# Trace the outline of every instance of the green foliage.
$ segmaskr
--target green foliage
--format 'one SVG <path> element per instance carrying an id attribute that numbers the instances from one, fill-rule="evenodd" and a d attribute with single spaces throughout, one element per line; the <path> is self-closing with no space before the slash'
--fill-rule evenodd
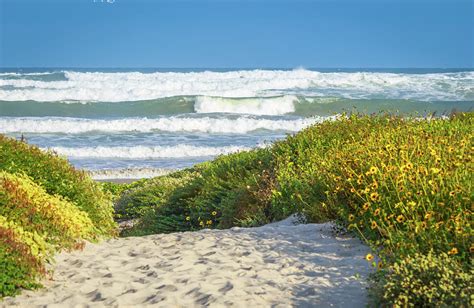
<path id="1" fill-rule="evenodd" d="M 47 194 L 42 187 L 34 183 L 28 177 L 19 175 L 13 175 L 0 170 L 0 215 L 20 226 L 26 231 L 31 232 L 35 232 L 47 242 L 53 245 L 57 248 L 70 248 L 83 239 L 93 240 L 95 236 L 93 224 L 86 213 L 82 211 L 73 204 L 57 196 L 52 196 Z"/>
<path id="2" fill-rule="evenodd" d="M 45 274 L 45 266 L 54 252 L 64 248 L 71 249 L 80 247 L 85 239 L 92 240 L 96 239 L 96 229 L 86 213 L 82 211 L 72 203 L 58 196 L 51 196 L 40 186 L 34 183 L 31 179 L 24 175 L 10 174 L 4 171 L 0 171 L 0 297 L 17 294 L 19 288 L 32 288 L 39 285 L 37 280 Z"/>
<path id="3" fill-rule="evenodd" d="M 179 186 L 182 186 L 198 174 L 192 169 L 187 169 L 172 174 L 149 179 L 142 180 L 128 184 L 122 185 L 121 189 L 122 191 L 120 196 L 115 203 L 115 214 L 118 219 L 129 219 L 138 218 L 144 216 L 147 211 L 155 210 L 167 201 L 170 194 L 173 191 Z"/>
<path id="4" fill-rule="evenodd" d="M 33 288 L 38 286 L 37 279 L 45 274 L 45 262 L 50 259 L 51 250 L 47 243 L 34 231 L 30 232 L 26 231 L 20 226 L 13 222 L 7 220 L 4 216 L 0 215 L 0 297 L 9 296 L 17 294 L 20 288 Z"/>
<path id="5" fill-rule="evenodd" d="M 468 270 L 461 267 L 459 263 L 445 253 L 437 255 L 431 251 L 426 255 L 417 253 L 394 263 L 384 271 L 385 275 L 378 275 L 375 279 L 374 287 L 371 292 L 378 300 L 378 305 L 385 304 L 395 307 L 474 307 L 474 271 L 472 267 Z"/>
<path id="6" fill-rule="evenodd" d="M 336 217 L 340 223 L 355 231 L 374 249 L 383 261 L 379 267 L 396 262 L 416 253 L 425 254 L 433 250 L 437 254 L 447 253 L 457 266 L 468 266 L 473 249 L 472 239 L 473 169 L 472 155 L 473 147 L 473 113 L 465 115 L 457 115 L 448 120 L 436 119 L 420 121 L 388 116 L 353 116 L 311 127 L 275 145 L 274 149 L 277 183 L 272 202 L 284 212 L 292 206 L 297 207 L 311 221 L 324 221 Z M 424 299 L 414 294 L 408 301 L 416 303 Z"/>
<path id="7" fill-rule="evenodd" d="M 82 248 L 83 240 L 94 240 L 115 234 L 116 230 L 112 215 L 113 209 L 109 194 L 104 193 L 99 185 L 94 182 L 83 172 L 75 170 L 66 160 L 52 153 L 44 152 L 36 147 L 0 135 L 0 297 L 16 294 L 22 288 L 31 288 L 39 286 L 38 280 L 46 274 L 45 265 L 49 262 L 54 252 L 64 249 Z"/>
<path id="8" fill-rule="evenodd" d="M 32 178 L 35 183 L 39 184 L 45 189 L 48 194 L 61 196 L 73 203 L 82 210 L 88 214 L 99 234 L 108 236 L 114 234 L 116 226 L 113 220 L 113 207 L 109 196 L 102 191 L 100 185 L 93 181 L 85 172 L 76 170 L 63 158 L 51 152 L 45 152 L 34 146 L 0 135 L 0 169 L 12 173 L 23 173 Z"/>
<path id="9" fill-rule="evenodd" d="M 267 149 L 261 149 L 253 151 L 237 153 L 220 157 L 213 161 L 197 165 L 194 169 L 189 170 L 177 175 L 178 180 L 172 180 L 174 174 L 159 178 L 149 183 L 127 197 L 127 193 L 122 203 L 128 204 L 130 209 L 138 205 L 152 205 L 154 208 L 143 216 L 140 223 L 134 228 L 125 234 L 130 235 L 139 235 L 163 232 L 169 232 L 195 230 L 206 228 L 226 228 L 238 225 L 257 225 L 266 223 L 274 219 L 268 206 L 270 193 L 271 178 L 270 174 L 271 152 Z M 160 183 L 164 183 L 166 186 L 160 187 Z"/>

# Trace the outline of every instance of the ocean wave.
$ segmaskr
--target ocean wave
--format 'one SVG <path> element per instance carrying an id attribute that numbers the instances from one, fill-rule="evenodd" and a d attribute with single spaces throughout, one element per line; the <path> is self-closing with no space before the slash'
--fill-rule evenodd
<path id="1" fill-rule="evenodd" d="M 247 147 L 237 146 L 211 147 L 205 146 L 194 146 L 181 144 L 174 146 L 134 146 L 128 147 L 124 146 L 112 147 L 101 146 L 91 147 L 52 147 L 48 149 L 62 155 L 64 155 L 70 158 L 116 158 L 139 159 L 150 158 L 148 159 L 159 158 L 178 158 L 201 157 L 210 157 L 224 154 L 228 154 L 240 151 L 250 150 L 251 148 Z"/>
<path id="2" fill-rule="evenodd" d="M 221 72 L 161 72 L 151 73 L 129 72 L 123 73 L 81 72 L 63 71 L 65 80 L 42 80 L 27 78 L 0 79 L 0 100 L 11 101 L 77 101 L 100 102 L 116 102 L 146 100 L 183 95 L 196 96 L 229 97 L 262 97 L 280 95 L 334 96 L 355 99 L 381 98 L 402 99 L 410 99 L 426 101 L 437 100 L 452 100 L 461 101 L 474 99 L 474 72 L 415 74 L 368 72 L 338 72 L 326 73 L 300 69 L 291 71 L 275 70 L 248 70 Z"/>
<path id="3" fill-rule="evenodd" d="M 194 105 L 194 109 L 196 113 L 226 113 L 243 114 L 266 115 L 281 115 L 295 112 L 295 107 L 294 103 L 299 101 L 296 96 L 285 96 L 266 98 L 239 98 L 241 99 L 218 97 L 211 97 L 201 96 L 196 98 Z"/>
<path id="4" fill-rule="evenodd" d="M 99 119 L 61 118 L 33 118 L 31 117 L 13 118 L 8 117 L 0 118 L 0 133 L 60 133 L 75 134 L 92 132 L 96 131 L 107 132 L 150 132 L 154 131 L 173 132 L 191 132 L 241 134 L 259 130 L 279 131 L 296 132 L 310 125 L 321 122 L 328 119 L 332 119 L 335 117 L 316 117 L 301 119 L 271 119 L 246 116 L 240 116 L 236 118 L 186 117 L 178 117 L 174 116 L 153 119 L 147 118 Z"/>
<path id="5" fill-rule="evenodd" d="M 204 96 L 180 96 L 143 101 L 129 102 L 106 102 L 96 103 L 72 101 L 50 102 L 22 101 L 0 101 L 0 117 L 49 117 L 104 118 L 145 117 L 155 117 L 198 113 L 202 115 L 206 114 L 217 113 L 250 114 L 255 115 L 292 115 L 308 117 L 316 115 L 325 116 L 356 110 L 367 114 L 380 112 L 397 111 L 408 114 L 412 113 L 449 112 L 453 109 L 460 111 L 468 111 L 474 108 L 474 100 L 468 101 L 434 101 L 430 102 L 409 100 L 383 99 L 346 99 L 334 97 L 317 97 L 286 95 L 273 97 L 237 98 L 210 97 Z"/>

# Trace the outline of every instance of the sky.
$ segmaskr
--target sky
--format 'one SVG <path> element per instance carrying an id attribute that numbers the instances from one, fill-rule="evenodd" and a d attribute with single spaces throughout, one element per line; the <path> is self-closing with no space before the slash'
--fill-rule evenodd
<path id="1" fill-rule="evenodd" d="M 450 68 L 472 68 L 474 64 L 474 0 L 225 0 L 0 0 L 0 67 L 103 67 L 132 68 L 136 67 L 173 68 Z"/>

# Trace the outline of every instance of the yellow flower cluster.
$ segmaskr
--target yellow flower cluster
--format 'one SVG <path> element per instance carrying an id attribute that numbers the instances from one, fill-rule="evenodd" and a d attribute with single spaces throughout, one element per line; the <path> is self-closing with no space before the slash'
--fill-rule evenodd
<path id="1" fill-rule="evenodd" d="M 335 208 L 348 223 L 350 228 L 356 230 L 379 250 L 382 255 L 406 255 L 418 251 L 431 248 L 446 252 L 451 256 L 467 258 L 473 249 L 472 236 L 472 199 L 473 149 L 472 116 L 467 120 L 435 120 L 418 122 L 396 118 L 388 118 L 383 124 L 372 119 L 360 118 L 347 118 L 347 127 L 351 127 L 351 141 L 329 149 L 325 156 L 325 164 L 318 165 L 318 172 L 325 175 L 326 186 L 333 188 L 328 191 L 326 204 L 331 208 Z"/>

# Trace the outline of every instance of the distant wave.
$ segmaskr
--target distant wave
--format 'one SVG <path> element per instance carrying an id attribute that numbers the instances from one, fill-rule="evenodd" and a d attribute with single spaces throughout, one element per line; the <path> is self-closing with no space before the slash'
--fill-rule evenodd
<path id="1" fill-rule="evenodd" d="M 143 101 L 127 102 L 106 102 L 96 103 L 71 101 L 51 102 L 21 101 L 0 101 L 0 117 L 68 117 L 85 118 L 114 117 L 118 118 L 131 117 L 160 117 L 166 115 L 199 114 L 203 115 L 217 113 L 265 115 L 293 115 L 306 117 L 315 115 L 324 116 L 350 111 L 355 109 L 360 112 L 371 113 L 383 111 L 399 111 L 404 113 L 449 112 L 454 108 L 460 111 L 468 111 L 474 108 L 474 99 L 470 101 L 435 101 L 429 102 L 409 100 L 383 99 L 348 99 L 332 97 L 313 97 L 305 96 L 285 95 L 283 96 L 243 98 L 232 98 L 201 96 L 180 96 Z"/>
<path id="2" fill-rule="evenodd" d="M 125 158 L 129 159 L 156 158 L 176 158 L 199 157 L 208 157 L 248 150 L 252 148 L 237 146 L 211 147 L 205 146 L 194 146 L 181 144 L 174 146 L 152 146 L 110 147 L 103 146 L 89 147 L 54 147 L 48 148 L 60 154 L 72 158 Z"/>
<path id="3" fill-rule="evenodd" d="M 335 117 L 317 117 L 301 119 L 269 119 L 246 116 L 242 116 L 235 118 L 221 118 L 199 117 L 194 118 L 188 117 L 165 117 L 153 119 L 145 118 L 101 119 L 57 118 L 33 118 L 29 117 L 19 118 L 0 118 L 0 133 L 63 133 L 74 134 L 91 132 L 95 131 L 110 132 L 124 132 L 128 131 L 141 132 L 161 131 L 166 132 L 192 132 L 215 133 L 246 133 L 258 130 L 281 131 L 296 132 L 312 124 L 319 123 L 327 119 L 331 119 Z"/>
<path id="4" fill-rule="evenodd" d="M 371 72 L 336 72 L 326 73 L 300 69 L 291 71 L 273 70 L 248 70 L 221 72 L 161 72 L 151 73 L 129 72 L 115 73 L 93 72 L 78 72 L 70 71 L 40 75 L 17 74 L 7 78 L 0 78 L 0 100 L 9 101 L 61 101 L 116 102 L 146 100 L 176 96 L 247 97 L 260 97 L 286 95 L 332 96 L 355 99 L 385 98 L 396 99 L 409 99 L 425 101 L 438 100 L 464 101 L 474 99 L 474 72 L 415 74 Z"/>

